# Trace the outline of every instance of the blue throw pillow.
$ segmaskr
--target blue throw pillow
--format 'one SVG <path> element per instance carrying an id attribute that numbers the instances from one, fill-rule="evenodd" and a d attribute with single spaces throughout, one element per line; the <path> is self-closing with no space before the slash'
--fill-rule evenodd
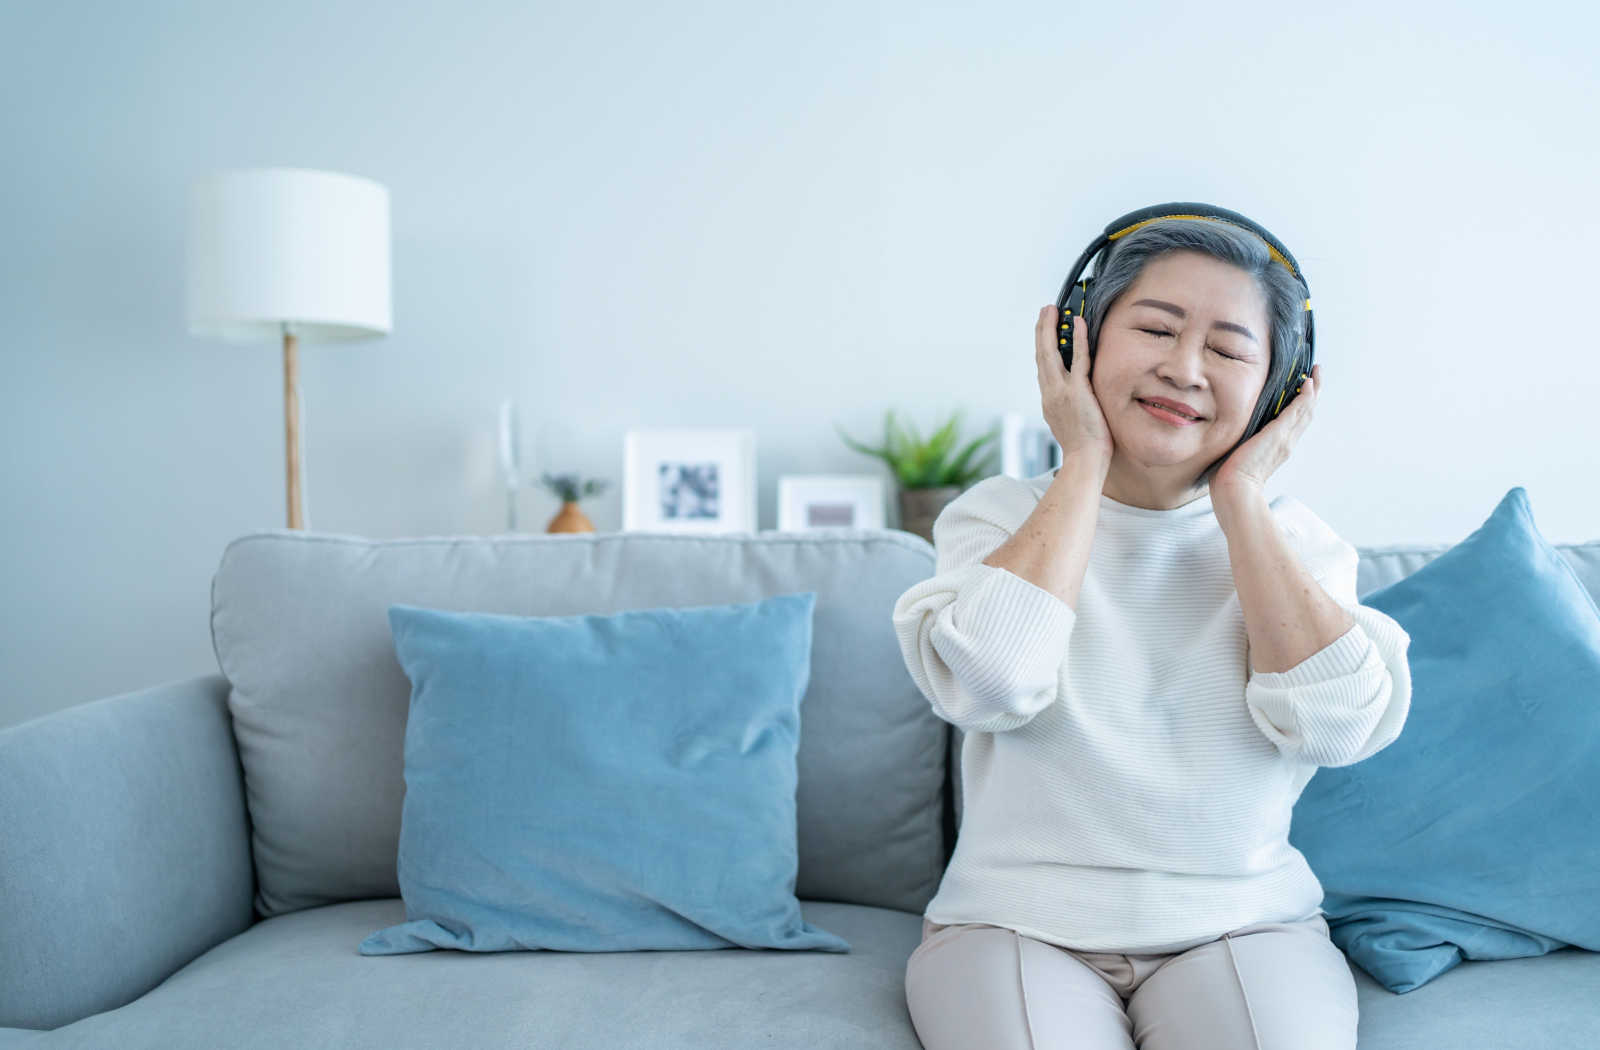
<path id="1" fill-rule="evenodd" d="M 850 952 L 849 943 L 804 921 L 794 890 L 798 867 L 796 789 L 801 700 L 809 683 L 815 591 L 741 604 L 556 617 L 531 617 L 390 606 L 389 619 L 398 658 L 413 687 L 405 736 L 403 810 L 396 871 L 409 921 L 372 933 L 359 947 L 366 956 L 446 949 L 604 951 L 745 947 Z"/>
<path id="2" fill-rule="evenodd" d="M 1600 721 L 1600 612 L 1571 567 L 1536 529 L 1523 487 L 1514 487 L 1479 529 L 1405 578 L 1362 597 L 1360 602 L 1389 614 L 1409 633 L 1413 695 L 1406 729 L 1390 747 L 1353 766 L 1320 768 L 1295 806 L 1290 837 L 1322 882 L 1331 938 L 1348 956 L 1393 993 L 1409 992 L 1463 961 L 1530 957 L 1568 946 L 1600 951 Z"/>

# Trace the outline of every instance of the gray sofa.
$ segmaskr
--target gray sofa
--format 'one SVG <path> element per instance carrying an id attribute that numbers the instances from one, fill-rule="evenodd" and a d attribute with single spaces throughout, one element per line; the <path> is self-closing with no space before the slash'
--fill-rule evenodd
<path id="1" fill-rule="evenodd" d="M 717 535 L 627 533 L 378 540 L 279 530 L 249 534 L 227 545 L 212 583 L 212 633 L 220 672 L 74 706 L 0 733 L 0 1047 L 374 1047 L 504 1046 L 566 1048 L 837 1047 L 918 1050 L 904 999 L 904 968 L 960 827 L 959 732 L 935 717 L 904 669 L 889 619 L 896 597 L 934 571 L 934 548 L 909 532 L 887 530 Z M 358 954 L 363 937 L 405 918 L 394 867 L 404 786 L 402 744 L 410 686 L 395 659 L 385 612 L 391 602 L 539 616 L 732 602 L 803 590 L 816 592 L 812 678 L 803 704 L 797 797 L 798 895 L 806 920 L 849 941 L 850 954 L 765 950 Z M 1495 1049 L 1600 1046 L 1600 955 L 1570 948 L 1532 959 L 1464 963 L 1410 994 L 1391 995 L 1357 967 L 1361 1050 L 1426 1047 Z M 1362 549 L 1360 594 L 1410 574 L 1445 547 Z M 1600 593 L 1600 542 L 1561 548 L 1592 593 Z"/>

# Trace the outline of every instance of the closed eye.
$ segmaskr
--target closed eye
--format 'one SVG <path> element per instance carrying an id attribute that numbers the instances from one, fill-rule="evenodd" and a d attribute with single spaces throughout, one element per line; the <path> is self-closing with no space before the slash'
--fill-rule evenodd
<path id="1" fill-rule="evenodd" d="M 1145 329 L 1137 330 L 1160 336 L 1170 336 L 1174 334 L 1169 331 Z M 1227 354 L 1213 347 L 1212 349 L 1216 351 L 1220 355 L 1232 360 L 1245 360 L 1237 356 Z"/>

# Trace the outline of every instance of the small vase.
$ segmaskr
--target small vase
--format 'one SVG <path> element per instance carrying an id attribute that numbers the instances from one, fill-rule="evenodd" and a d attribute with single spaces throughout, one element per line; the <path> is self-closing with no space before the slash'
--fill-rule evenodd
<path id="1" fill-rule="evenodd" d="M 595 532 L 593 524 L 582 511 L 577 501 L 565 501 L 561 509 L 548 525 L 546 533 L 564 533 Z"/>
<path id="2" fill-rule="evenodd" d="M 963 490 L 958 486 L 940 486 L 920 489 L 902 489 L 899 493 L 901 520 L 901 529 L 920 536 L 929 542 L 933 543 L 932 530 L 933 523 L 945 506 L 956 498 Z"/>

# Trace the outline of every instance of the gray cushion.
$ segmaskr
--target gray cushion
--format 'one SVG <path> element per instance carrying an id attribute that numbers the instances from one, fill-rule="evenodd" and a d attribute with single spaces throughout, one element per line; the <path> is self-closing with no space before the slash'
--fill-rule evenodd
<path id="1" fill-rule="evenodd" d="M 544 1050 L 665 1050 L 731 1047 L 920 1050 L 905 1006 L 904 968 L 920 936 L 920 915 L 851 904 L 802 901 L 802 915 L 813 926 L 836 931 L 853 945 L 850 954 L 733 948 L 698 951 L 431 953 L 383 957 L 361 956 L 356 947 L 370 930 L 404 921 L 404 904 L 399 898 L 312 908 L 265 921 L 205 955 L 133 1004 L 55 1031 L 48 1047 L 132 1050 L 181 1047 L 271 1048 L 336 1046 L 345 1050 L 500 1046 Z"/>
<path id="2" fill-rule="evenodd" d="M 856 905 L 802 901 L 805 920 L 846 937 L 855 949 L 849 954 L 721 949 L 708 951 L 435 953 L 377 958 L 358 955 L 356 946 L 369 930 L 404 920 L 403 902 L 396 899 L 340 904 L 270 919 L 210 951 L 135 1003 L 57 1030 L 44 1045 L 54 1048 L 151 1048 L 223 1046 L 239 1049 L 334 1045 L 355 1050 L 461 1046 L 635 1050 L 705 1050 L 709 1047 L 758 1047 L 774 1050 L 921 1050 L 905 1004 L 905 965 L 920 936 L 920 915 Z M 1357 968 L 1360 1050 L 1414 1050 L 1419 1047 L 1483 1050 L 1593 1046 L 1600 1040 L 1600 1012 L 1588 1004 L 1600 979 L 1600 955 L 1566 949 L 1537 958 L 1464 963 L 1413 993 L 1393 996 Z"/>
<path id="3" fill-rule="evenodd" d="M 403 791 L 403 741 L 411 687 L 396 658 L 385 610 L 394 602 L 450 610 L 560 616 L 659 607 L 749 602 L 780 593 L 816 591 L 811 681 L 802 706 L 796 801 L 798 848 L 797 896 L 920 911 L 936 891 L 948 855 L 940 828 L 948 726 L 936 718 L 905 670 L 890 619 L 897 596 L 934 571 L 933 548 L 920 538 L 897 530 L 868 529 L 821 533 L 737 533 L 702 537 L 659 533 L 519 535 L 379 540 L 280 529 L 250 534 L 228 544 L 212 583 L 212 633 L 219 666 L 230 682 L 229 704 L 246 784 L 258 887 L 255 905 L 266 917 L 342 900 L 399 896 L 396 868 Z"/>

